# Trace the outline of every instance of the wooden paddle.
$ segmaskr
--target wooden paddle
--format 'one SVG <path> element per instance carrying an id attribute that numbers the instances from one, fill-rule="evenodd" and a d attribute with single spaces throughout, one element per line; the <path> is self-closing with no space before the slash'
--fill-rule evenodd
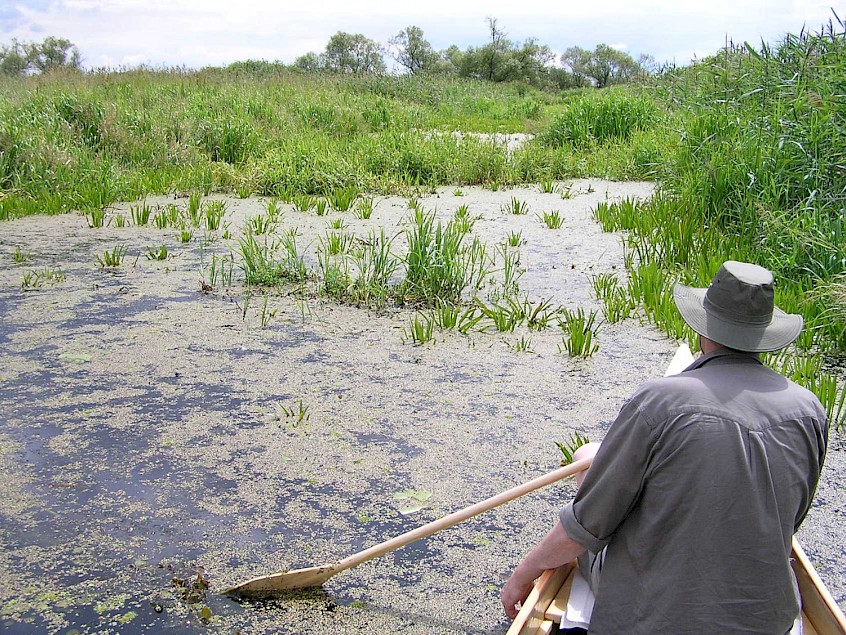
<path id="1" fill-rule="evenodd" d="M 497 507 L 519 497 L 587 469 L 593 458 L 586 458 L 565 466 L 468 507 L 350 556 L 334 563 L 260 576 L 223 590 L 222 594 L 246 597 L 269 596 L 281 591 L 320 586 L 329 579 L 339 573 L 435 533 L 453 526 L 481 513 Z M 664 375 L 680 373 L 693 359 L 688 347 L 682 344 Z"/>
<path id="2" fill-rule="evenodd" d="M 254 578 L 223 590 L 223 594 L 244 597 L 260 597 L 272 595 L 280 591 L 319 586 L 335 575 L 341 572 L 460 523 L 483 512 L 490 510 L 517 498 L 586 469 L 590 466 L 592 458 L 588 458 L 574 462 L 475 504 L 333 563 L 271 574 Z"/>

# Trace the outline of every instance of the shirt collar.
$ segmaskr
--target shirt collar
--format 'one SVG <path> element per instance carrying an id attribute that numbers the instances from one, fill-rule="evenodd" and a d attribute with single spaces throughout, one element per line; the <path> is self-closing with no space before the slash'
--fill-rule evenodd
<path id="1" fill-rule="evenodd" d="M 697 369 L 714 360 L 731 357 L 735 361 L 747 361 L 763 365 L 756 353 L 750 353 L 723 347 L 706 354 L 702 355 L 691 363 L 683 372 Z M 723 360 L 728 362 L 728 359 Z"/>

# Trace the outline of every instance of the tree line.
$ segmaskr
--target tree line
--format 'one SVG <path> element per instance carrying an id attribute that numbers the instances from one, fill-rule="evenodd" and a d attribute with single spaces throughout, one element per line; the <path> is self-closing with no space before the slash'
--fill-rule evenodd
<path id="1" fill-rule="evenodd" d="M 320 53 L 310 52 L 295 59 L 293 68 L 302 72 L 327 72 L 345 74 L 383 74 L 387 72 L 386 55 L 392 59 L 403 72 L 416 75 L 435 74 L 499 82 L 519 81 L 540 88 L 561 89 L 590 86 L 603 87 L 613 84 L 626 83 L 655 71 L 655 62 L 649 55 L 643 55 L 636 60 L 627 54 L 601 43 L 593 51 L 571 46 L 559 57 L 548 47 L 531 37 L 520 43 L 510 40 L 495 18 L 487 18 L 489 40 L 483 45 L 462 50 L 455 44 L 442 51 L 436 51 L 418 26 L 409 26 L 390 38 L 385 46 L 361 34 L 352 34 L 340 31 L 331 36 L 324 50 Z M 39 43 L 23 43 L 13 40 L 11 45 L 0 47 L 0 75 L 26 75 L 61 68 L 80 68 L 81 58 L 77 47 L 65 39 L 49 37 Z M 230 66 L 250 66 L 249 62 L 238 62 Z"/>
<path id="2" fill-rule="evenodd" d="M 38 72 L 48 72 L 60 67 L 80 69 L 81 63 L 81 58 L 78 48 L 68 40 L 51 36 L 46 38 L 40 43 L 12 40 L 11 44 L 0 47 L 0 74 L 13 76 L 30 74 Z"/>
<path id="3" fill-rule="evenodd" d="M 510 40 L 495 18 L 487 18 L 489 41 L 483 45 L 462 50 L 455 45 L 437 52 L 425 38 L 422 29 L 412 25 L 389 39 L 386 48 L 361 34 L 338 32 L 331 37 L 322 53 L 311 52 L 297 58 L 293 67 L 306 72 L 322 71 L 353 74 L 381 74 L 386 72 L 385 54 L 391 57 L 403 71 L 412 74 L 444 74 L 496 82 L 521 81 L 540 88 L 566 88 L 588 86 L 604 87 L 612 84 L 625 83 L 653 72 L 656 64 L 650 55 L 642 55 L 638 60 L 605 44 L 599 44 L 593 51 L 571 46 L 558 58 L 550 48 L 531 37 L 520 43 Z"/>

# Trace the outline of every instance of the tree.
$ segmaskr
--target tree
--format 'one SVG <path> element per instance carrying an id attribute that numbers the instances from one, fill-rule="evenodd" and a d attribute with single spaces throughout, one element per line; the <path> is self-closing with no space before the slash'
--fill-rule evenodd
<path id="1" fill-rule="evenodd" d="M 321 62 L 319 57 L 315 52 L 310 52 L 296 58 L 294 63 L 294 67 L 299 70 L 307 72 L 314 72 L 319 70 L 321 66 Z"/>
<path id="2" fill-rule="evenodd" d="M 458 46 L 453 44 L 445 50 L 440 53 L 441 61 L 438 65 L 438 71 L 447 74 L 456 75 L 460 74 L 462 63 L 465 53 L 460 50 Z"/>
<path id="3" fill-rule="evenodd" d="M 512 73 L 517 76 L 512 79 L 518 79 L 531 85 L 541 87 L 551 83 L 550 73 L 552 63 L 555 59 L 555 55 L 548 46 L 538 44 L 535 38 L 526 39 L 521 47 L 510 52 L 513 68 Z"/>
<path id="4" fill-rule="evenodd" d="M 30 66 L 31 62 L 27 45 L 19 43 L 16 39 L 13 39 L 11 44 L 0 49 L 0 74 L 5 75 L 18 76 L 24 74 Z"/>
<path id="5" fill-rule="evenodd" d="M 320 57 L 321 66 L 330 71 L 355 74 L 376 73 L 385 73 L 386 67 L 382 55 L 382 49 L 377 43 L 361 34 L 351 34 L 339 31 L 331 37 L 324 52 Z"/>
<path id="6" fill-rule="evenodd" d="M 81 56 L 76 46 L 67 39 L 51 37 L 44 38 L 41 43 L 12 41 L 11 45 L 0 48 L 0 74 L 11 75 L 22 75 L 32 72 L 48 72 L 58 68 L 68 68 L 79 69 L 81 65 Z"/>
<path id="7" fill-rule="evenodd" d="M 410 26 L 388 40 L 389 50 L 393 59 L 407 70 L 410 74 L 419 74 L 432 72 L 441 60 L 441 56 L 434 50 L 429 42 L 424 38 L 422 29 L 415 26 Z"/>
<path id="8" fill-rule="evenodd" d="M 561 61 L 575 76 L 589 78 L 594 81 L 597 87 L 602 88 L 611 84 L 628 82 L 634 79 L 639 75 L 644 73 L 644 69 L 632 57 L 605 44 L 600 44 L 592 51 L 588 51 L 579 47 L 571 47 L 562 54 Z"/>
<path id="9" fill-rule="evenodd" d="M 497 26 L 497 18 L 487 17 L 491 40 L 487 45 L 478 51 L 481 72 L 484 78 L 493 81 L 503 81 L 503 70 L 506 65 L 506 57 L 507 53 L 512 47 L 511 42 L 506 39 L 506 33 Z"/>
<path id="10" fill-rule="evenodd" d="M 31 56 L 34 67 L 41 72 L 48 72 L 60 67 L 79 69 L 81 64 L 81 56 L 76 46 L 68 40 L 63 38 L 47 37 L 38 45 L 33 45 Z"/>

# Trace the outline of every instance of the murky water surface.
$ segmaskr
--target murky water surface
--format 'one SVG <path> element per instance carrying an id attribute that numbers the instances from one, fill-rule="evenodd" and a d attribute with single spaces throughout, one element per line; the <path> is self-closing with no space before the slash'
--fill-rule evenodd
<path id="1" fill-rule="evenodd" d="M 555 521 L 558 507 L 572 494 L 571 484 L 559 484 L 340 575 L 320 589 L 270 602 L 238 603 L 216 592 L 238 580 L 278 570 L 332 562 L 555 468 L 560 458 L 553 442 L 577 430 L 599 440 L 624 399 L 643 378 L 660 374 L 675 345 L 636 320 L 602 328 L 597 355 L 579 362 L 560 354 L 558 330 L 440 334 L 436 343 L 415 348 L 403 335 L 410 313 L 394 311 L 379 314 L 285 293 L 267 298 L 274 317 L 262 326 L 260 298 L 246 305 L 237 271 L 233 287 L 201 293 L 210 257 L 236 248 L 236 239 L 181 244 L 172 231 L 137 227 L 90 229 L 79 215 L 4 222 L 0 248 L 0 401 L 3 417 L 0 439 L 0 629 L 10 633 L 319 633 L 328 632 L 491 633 L 508 628 L 497 599 L 500 585 L 521 556 Z M 556 305 L 594 309 L 589 276 L 622 268 L 620 237 L 601 233 L 589 213 L 600 200 L 649 195 L 649 185 L 575 182 L 571 200 L 529 188 L 504 192 L 444 190 L 420 201 L 445 221 L 461 203 L 479 217 L 473 232 L 492 246 L 516 230 L 524 237 L 522 289 L 533 301 L 548 298 Z M 844 528 L 843 446 L 835 444 L 803 541 L 841 605 L 846 588 L 839 574 L 846 566 L 837 535 Z M 344 214 L 349 230 L 362 236 L 378 226 L 399 233 L 408 211 L 405 199 L 382 199 L 367 222 Z M 310 257 L 329 220 L 285 209 L 283 228 L 297 226 Z M 228 200 L 228 217 L 234 237 L 246 217 L 263 212 L 262 200 Z M 65 280 L 24 290 L 20 285 L 27 271 L 61 270 Z M 95 257 L 122 243 L 127 258 L 115 272 L 99 268 Z M 548 230 L 533 213 L 554 209 L 565 215 L 564 229 Z M 501 210 L 514 195 L 529 202 L 533 214 L 515 217 Z M 146 249 L 165 243 L 173 256 L 162 263 L 143 258 Z M 16 246 L 32 257 L 22 265 L 11 262 Z M 530 351 L 516 351 L 520 337 L 531 339 Z"/>

